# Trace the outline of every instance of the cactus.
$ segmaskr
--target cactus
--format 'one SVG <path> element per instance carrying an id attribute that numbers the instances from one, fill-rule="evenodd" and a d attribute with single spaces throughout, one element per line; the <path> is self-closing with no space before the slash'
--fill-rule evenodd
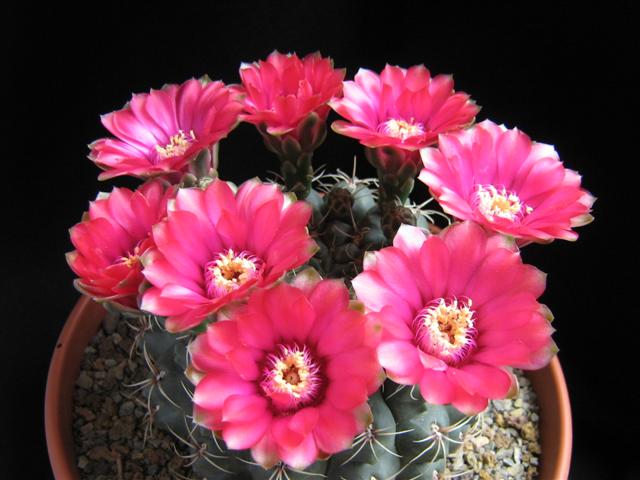
<path id="1" fill-rule="evenodd" d="M 365 252 L 382 248 L 387 242 L 381 227 L 381 220 L 375 191 L 370 187 L 375 186 L 375 179 L 359 179 L 339 171 L 338 173 L 321 176 L 319 180 L 319 189 L 311 191 L 306 200 L 313 207 L 313 215 L 309 226 L 310 232 L 320 249 L 309 264 L 325 276 L 331 278 L 345 278 L 349 281 L 362 270 L 362 263 Z"/>
<path id="2" fill-rule="evenodd" d="M 434 215 L 443 215 L 437 211 L 425 209 L 429 202 L 417 205 L 407 201 L 405 205 L 391 205 L 381 211 L 379 197 L 378 179 L 360 179 L 356 177 L 354 173 L 349 175 L 339 170 L 335 173 L 322 175 L 318 179 L 318 188 L 311 191 L 305 200 L 313 207 L 313 214 L 309 227 L 312 234 L 320 249 L 309 263 L 324 276 L 330 278 L 343 278 L 348 282 L 361 271 L 365 252 L 379 249 L 388 246 L 401 224 L 409 224 L 428 229 L 435 224 Z"/>
<path id="3" fill-rule="evenodd" d="M 115 309 L 116 313 L 127 319 L 138 332 L 135 345 L 149 368 L 147 379 L 133 386 L 144 391 L 147 401 L 148 435 L 157 427 L 173 433 L 196 477 L 210 480 L 237 479 L 262 480 L 325 478 L 336 480 L 434 478 L 435 472 L 442 471 L 447 454 L 458 445 L 458 437 L 471 425 L 472 417 L 466 417 L 452 407 L 431 405 L 422 400 L 417 387 L 404 387 L 389 380 L 370 398 L 371 422 L 354 440 L 351 448 L 315 463 L 302 472 L 280 463 L 267 470 L 253 461 L 250 451 L 229 450 L 213 432 L 196 424 L 192 415 L 193 384 L 189 379 L 188 345 L 197 332 L 193 331 L 177 335 L 165 331 L 164 318 Z M 348 282 L 361 271 L 364 253 L 385 247 L 401 223 L 409 223 L 427 228 L 433 223 L 432 212 L 409 202 L 380 214 L 376 179 L 361 179 L 338 170 L 336 174 L 326 174 L 319 177 L 316 189 L 312 189 L 306 199 L 314 211 L 308 228 L 319 246 L 319 250 L 309 263 L 325 277 L 343 278 Z"/>
<path id="4" fill-rule="evenodd" d="M 195 478 L 211 480 L 243 479 L 258 480 L 327 478 L 331 480 L 391 479 L 406 480 L 417 478 L 433 479 L 436 472 L 443 471 L 446 455 L 458 446 L 460 436 L 472 423 L 475 417 L 467 417 L 451 407 L 427 404 L 421 397 L 417 387 L 412 388 L 398 385 L 388 379 L 370 399 L 371 422 L 364 431 L 354 439 L 352 447 L 325 460 L 318 461 L 302 472 L 280 463 L 267 470 L 253 462 L 250 451 L 228 450 L 221 439 L 212 432 L 195 424 L 191 415 L 193 387 L 188 378 L 188 346 L 193 334 L 174 335 L 164 330 L 162 318 L 145 316 L 140 317 L 137 342 L 138 353 L 143 355 L 149 368 L 148 379 L 133 387 L 144 389 L 149 411 L 147 415 L 150 425 L 172 432 L 184 451 L 189 451 L 184 456 L 192 467 Z"/>

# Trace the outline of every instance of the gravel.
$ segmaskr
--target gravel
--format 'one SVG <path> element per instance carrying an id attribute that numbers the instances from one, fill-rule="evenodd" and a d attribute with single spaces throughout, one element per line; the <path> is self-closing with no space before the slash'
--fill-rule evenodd
<path id="1" fill-rule="evenodd" d="M 173 438 L 157 428 L 150 428 L 144 394 L 124 385 L 132 385 L 146 378 L 148 371 L 143 359 L 132 349 L 136 332 L 124 321 L 108 314 L 101 328 L 85 351 L 85 355 L 74 391 L 74 411 L 73 430 L 76 456 L 81 480 L 166 480 L 184 478 L 191 478 L 191 472 L 181 457 L 176 453 Z"/>
<path id="2" fill-rule="evenodd" d="M 458 480 L 531 480 L 537 478 L 540 450 L 538 422 L 539 418 L 536 396 L 529 381 L 521 372 L 516 370 L 520 388 L 517 397 L 513 399 L 492 401 L 486 411 L 481 414 L 476 425 L 464 434 L 462 447 L 450 454 L 447 460 L 446 470 L 443 478 L 454 478 Z"/>

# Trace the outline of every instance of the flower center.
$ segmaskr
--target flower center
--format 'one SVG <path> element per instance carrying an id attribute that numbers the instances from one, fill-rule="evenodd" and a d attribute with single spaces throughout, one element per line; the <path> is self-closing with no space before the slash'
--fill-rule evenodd
<path id="1" fill-rule="evenodd" d="M 140 260 L 138 255 L 133 255 L 131 254 L 126 257 L 122 257 L 121 261 L 122 261 L 127 267 L 132 268 L 138 264 Z"/>
<path id="2" fill-rule="evenodd" d="M 263 377 L 260 385 L 267 396 L 271 397 L 281 409 L 296 408 L 313 400 L 316 396 L 321 382 L 319 372 L 319 367 L 306 347 L 279 345 L 276 353 L 268 356 L 264 370 Z"/>
<path id="3" fill-rule="evenodd" d="M 475 202 L 479 211 L 485 218 L 491 222 L 495 221 L 496 217 L 501 219 L 505 219 L 513 222 L 517 220 L 521 220 L 524 216 L 530 214 L 533 210 L 532 208 L 523 204 L 517 194 L 511 191 L 507 191 L 505 187 L 497 188 L 492 185 L 476 185 Z"/>
<path id="4" fill-rule="evenodd" d="M 140 264 L 140 246 L 138 243 L 134 248 L 132 253 L 127 253 L 126 256 L 119 257 L 118 261 L 123 264 L 130 268 L 134 268 Z"/>
<path id="5" fill-rule="evenodd" d="M 439 298 L 429 303 L 416 317 L 414 321 L 417 341 L 420 347 L 426 352 L 442 360 L 451 365 L 456 365 L 463 359 L 476 344 L 475 339 L 477 332 L 474 326 L 475 322 L 474 317 L 475 313 L 471 308 L 473 302 L 469 299 L 460 302 L 457 298 L 449 299 Z"/>
<path id="6" fill-rule="evenodd" d="M 263 264 L 262 260 L 246 251 L 241 252 L 237 254 L 231 249 L 220 253 L 211 261 L 205 265 L 205 281 L 208 295 L 213 298 L 225 295 L 239 288 L 248 281 L 254 279 L 260 275 Z"/>
<path id="7" fill-rule="evenodd" d="M 191 144 L 196 138 L 192 129 L 188 134 L 186 134 L 180 129 L 178 133 L 170 137 L 170 142 L 164 146 L 156 145 L 155 148 L 160 158 L 163 159 L 171 157 L 183 155 L 187 151 Z"/>
<path id="8" fill-rule="evenodd" d="M 412 117 L 409 122 L 401 119 L 391 119 L 380 124 L 378 128 L 379 131 L 384 134 L 395 138 L 399 138 L 403 141 L 412 137 L 424 135 L 425 132 L 423 124 L 419 122 L 415 122 Z"/>

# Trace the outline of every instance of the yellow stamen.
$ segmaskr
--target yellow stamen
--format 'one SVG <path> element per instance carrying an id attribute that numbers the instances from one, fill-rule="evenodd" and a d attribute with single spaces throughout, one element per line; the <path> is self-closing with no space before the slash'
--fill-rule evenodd
<path id="1" fill-rule="evenodd" d="M 122 263 L 124 263 L 127 267 L 132 268 L 139 263 L 140 260 L 138 255 L 134 254 L 135 255 L 129 255 L 126 257 L 122 257 Z"/>
<path id="2" fill-rule="evenodd" d="M 307 389 L 309 377 L 311 372 L 307 365 L 302 351 L 293 351 L 288 353 L 284 358 L 278 359 L 275 363 L 273 378 L 274 383 L 280 391 L 288 393 L 297 398 L 299 398 Z"/>
<path id="3" fill-rule="evenodd" d="M 414 123 L 414 119 L 412 117 L 409 122 L 401 119 L 392 119 L 387 121 L 382 124 L 380 129 L 387 135 L 397 138 L 399 138 L 403 141 L 411 137 L 422 135 L 425 133 L 423 125 L 420 123 Z"/>
<path id="4" fill-rule="evenodd" d="M 177 134 L 170 137 L 170 142 L 164 146 L 156 145 L 155 148 L 161 158 L 165 158 L 177 156 L 184 154 L 188 149 L 190 145 L 196 138 L 192 129 L 187 136 L 182 130 L 179 130 Z"/>
<path id="5" fill-rule="evenodd" d="M 456 348 L 464 345 L 468 342 L 469 330 L 474 327 L 473 312 L 471 309 L 471 301 L 469 300 L 468 305 L 460 304 L 455 300 L 448 304 L 444 299 L 440 299 L 438 305 L 428 308 L 423 317 L 424 326 L 429 332 L 430 339 L 438 339 L 441 347 L 445 347 Z"/>
<path id="6" fill-rule="evenodd" d="M 519 197 L 514 192 L 509 192 L 504 188 L 499 190 L 492 185 L 484 186 L 480 185 L 477 190 L 478 204 L 478 208 L 483 215 L 490 221 L 494 221 L 494 217 L 515 221 L 520 215 L 532 213 L 533 209 L 529 206 L 523 205 Z"/>
<path id="7" fill-rule="evenodd" d="M 211 273 L 211 277 L 216 286 L 228 292 L 236 289 L 254 275 L 257 268 L 255 263 L 248 258 L 241 256 L 236 256 L 233 250 L 229 249 L 227 253 L 220 256 L 210 268 Z"/>

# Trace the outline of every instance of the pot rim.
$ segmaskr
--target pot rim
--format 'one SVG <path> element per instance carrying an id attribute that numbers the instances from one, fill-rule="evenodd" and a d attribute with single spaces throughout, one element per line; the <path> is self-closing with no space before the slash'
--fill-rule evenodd
<path id="1" fill-rule="evenodd" d="M 77 466 L 71 425 L 73 420 L 73 391 L 85 348 L 96 333 L 106 312 L 103 306 L 89 297 L 82 296 L 75 305 L 63 327 L 53 352 L 47 379 L 45 398 L 45 431 L 49 458 L 54 476 L 57 480 L 76 480 L 80 478 Z M 571 463 L 572 441 L 572 415 L 567 387 L 559 360 L 556 355 L 547 367 L 540 370 L 524 372 L 531 381 L 540 406 L 540 429 L 542 442 L 541 465 L 539 480 L 564 480 L 568 478 Z M 556 438 L 556 443 L 544 442 L 545 434 L 547 438 Z M 542 396 L 538 393 L 543 389 L 551 394 Z M 545 411 L 557 412 L 557 414 L 545 415 Z"/>
<path id="2" fill-rule="evenodd" d="M 85 348 L 96 333 L 106 312 L 102 305 L 83 295 L 76 303 L 63 327 L 54 348 L 48 373 L 45 395 L 45 433 L 49 458 L 54 477 L 58 480 L 75 480 L 80 478 L 77 467 L 72 430 L 73 412 L 73 391 Z"/>

